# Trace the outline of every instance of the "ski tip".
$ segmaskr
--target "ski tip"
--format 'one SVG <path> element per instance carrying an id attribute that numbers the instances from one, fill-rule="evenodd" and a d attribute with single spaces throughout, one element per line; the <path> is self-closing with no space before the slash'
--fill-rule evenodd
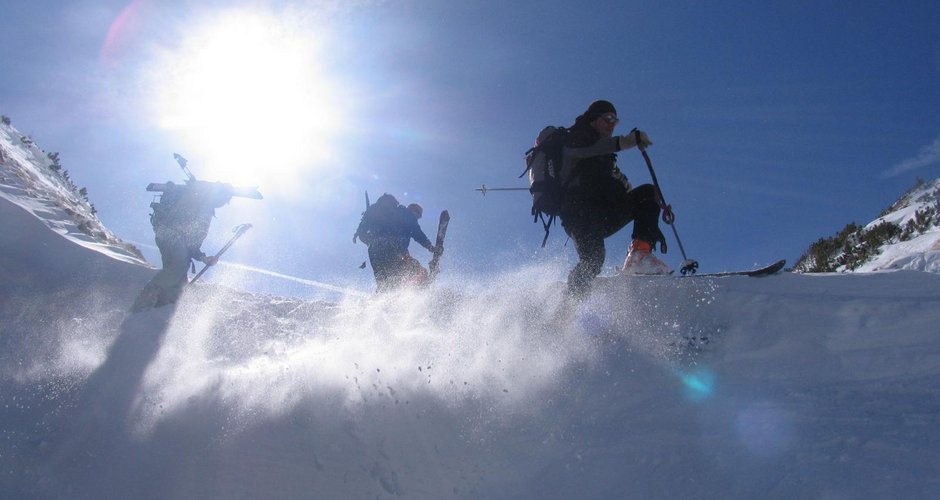
<path id="1" fill-rule="evenodd" d="M 781 259 L 774 263 L 765 267 L 765 268 L 759 270 L 753 271 L 748 275 L 756 277 L 768 276 L 776 274 L 781 271 L 784 267 L 786 263 L 786 259 Z"/>

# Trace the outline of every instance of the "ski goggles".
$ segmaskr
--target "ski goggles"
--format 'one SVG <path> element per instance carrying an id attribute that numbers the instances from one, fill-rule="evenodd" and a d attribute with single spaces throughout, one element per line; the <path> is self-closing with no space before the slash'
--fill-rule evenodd
<path id="1" fill-rule="evenodd" d="M 619 119 L 612 113 L 607 113 L 600 116 L 606 123 L 611 124 L 615 124 L 619 122 Z"/>

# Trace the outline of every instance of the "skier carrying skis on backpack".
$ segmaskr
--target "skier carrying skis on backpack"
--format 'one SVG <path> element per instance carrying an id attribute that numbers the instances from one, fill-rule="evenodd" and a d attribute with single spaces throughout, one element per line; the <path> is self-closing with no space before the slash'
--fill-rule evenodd
<path id="1" fill-rule="evenodd" d="M 384 292 L 406 285 L 424 285 L 428 279 L 428 272 L 408 253 L 408 247 L 412 238 L 433 254 L 438 251 L 420 227 L 418 221 L 424 209 L 418 204 L 412 204 L 407 207 L 401 206 L 393 196 L 386 193 L 367 209 L 362 218 L 353 240 L 359 239 L 368 246 L 369 258 L 377 285 L 377 292 Z"/>
<path id="2" fill-rule="evenodd" d="M 168 182 L 159 201 L 151 204 L 154 211 L 151 217 L 156 243 L 161 255 L 162 268 L 141 291 L 131 310 L 135 312 L 176 302 L 187 282 L 187 272 L 195 259 L 213 266 L 217 259 L 202 252 L 200 248 L 207 235 L 216 208 L 222 207 L 230 201 L 232 194 L 230 187 L 224 184 L 194 180 L 190 180 L 184 186 Z"/>
<path id="3" fill-rule="evenodd" d="M 622 136 L 614 136 L 613 132 L 619 120 L 614 105 L 605 99 L 593 102 L 569 129 L 562 155 L 561 181 L 567 190 L 560 211 L 562 225 L 574 244 L 580 260 L 568 275 L 568 291 L 575 297 L 583 296 L 590 288 L 592 281 L 601 272 L 606 256 L 604 239 L 614 234 L 630 222 L 634 221 L 632 240 L 622 271 L 628 274 L 667 274 L 671 272 L 668 266 L 650 253 L 657 242 L 665 243 L 664 237 L 658 226 L 660 209 L 655 188 L 651 183 L 633 187 L 616 165 L 616 152 L 637 146 L 644 148 L 652 144 L 646 133 L 640 131 Z"/>

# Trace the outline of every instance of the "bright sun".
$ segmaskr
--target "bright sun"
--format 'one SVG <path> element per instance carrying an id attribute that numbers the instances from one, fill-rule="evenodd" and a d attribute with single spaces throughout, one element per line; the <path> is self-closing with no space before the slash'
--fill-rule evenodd
<path id="1" fill-rule="evenodd" d="M 297 182 L 304 170 L 317 168 L 318 163 L 330 154 L 331 132 L 339 129 L 341 117 L 336 109 L 337 91 L 323 72 L 317 59 L 318 45 L 316 40 L 273 15 L 244 11 L 235 11 L 220 16 L 185 40 L 178 51 L 168 56 L 160 72 L 158 110 L 161 126 L 182 132 L 184 144 L 178 146 L 182 154 L 203 160 L 192 169 L 200 178 L 279 189 Z"/>

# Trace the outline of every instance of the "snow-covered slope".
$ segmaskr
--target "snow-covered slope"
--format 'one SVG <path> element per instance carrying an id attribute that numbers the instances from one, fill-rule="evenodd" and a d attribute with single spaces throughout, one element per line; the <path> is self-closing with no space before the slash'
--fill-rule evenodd
<path id="1" fill-rule="evenodd" d="M 192 288 L 179 305 L 128 317 L 124 311 L 146 277 L 120 282 L 124 262 L 95 262 L 92 274 L 115 277 L 90 287 L 83 273 L 49 275 L 49 266 L 28 267 L 29 286 L 5 286 L 0 315 L 4 328 L 0 353 L 0 420 L 4 421 L 0 453 L 0 498 L 936 498 L 940 493 L 940 387 L 940 276 L 915 272 L 816 276 L 787 274 L 761 279 L 738 277 L 710 279 L 637 278 L 608 282 L 572 316 L 559 315 L 559 288 L 531 269 L 486 287 L 329 304 L 247 294 L 208 286 Z M 62 262 L 82 263 L 97 252 L 74 245 L 54 248 Z"/>
<path id="2" fill-rule="evenodd" d="M 835 237 L 819 239 L 793 268 L 798 272 L 836 271 L 841 272 L 867 272 L 887 270 L 914 270 L 940 273 L 940 178 L 929 182 L 920 181 L 880 216 L 865 226 L 850 224 Z"/>
<path id="3" fill-rule="evenodd" d="M 545 276 L 564 276 L 565 269 L 524 269 L 495 282 L 462 277 L 462 288 L 326 303 L 238 292 L 237 272 L 219 268 L 216 283 L 191 286 L 177 305 L 130 316 L 126 310 L 153 270 L 61 237 L 25 199 L 0 205 L 0 280 L 0 498 L 186 499 L 275 498 L 487 498 L 780 498 L 940 498 L 940 275 L 918 272 L 707 278 L 649 277 L 612 278 L 599 285 L 588 301 L 571 311 L 562 306 L 561 286 Z"/>
<path id="4" fill-rule="evenodd" d="M 138 249 L 116 237 L 112 232 L 102 225 L 88 199 L 79 194 L 80 189 L 76 187 L 60 164 L 56 153 L 47 153 L 28 137 L 22 134 L 5 119 L 0 124 L 0 204 L 13 204 L 35 215 L 37 220 L 48 226 L 51 230 L 76 243 L 123 261 L 148 266 Z"/>
<path id="5" fill-rule="evenodd" d="M 861 272 L 899 269 L 908 269 L 940 273 L 940 178 L 930 182 L 926 182 L 902 196 L 886 213 L 867 225 L 866 230 L 886 222 L 892 223 L 903 229 L 909 226 L 914 227 L 920 219 L 924 232 L 911 230 L 911 238 L 906 240 L 900 237 L 885 243 L 873 259 L 855 270 Z"/>

